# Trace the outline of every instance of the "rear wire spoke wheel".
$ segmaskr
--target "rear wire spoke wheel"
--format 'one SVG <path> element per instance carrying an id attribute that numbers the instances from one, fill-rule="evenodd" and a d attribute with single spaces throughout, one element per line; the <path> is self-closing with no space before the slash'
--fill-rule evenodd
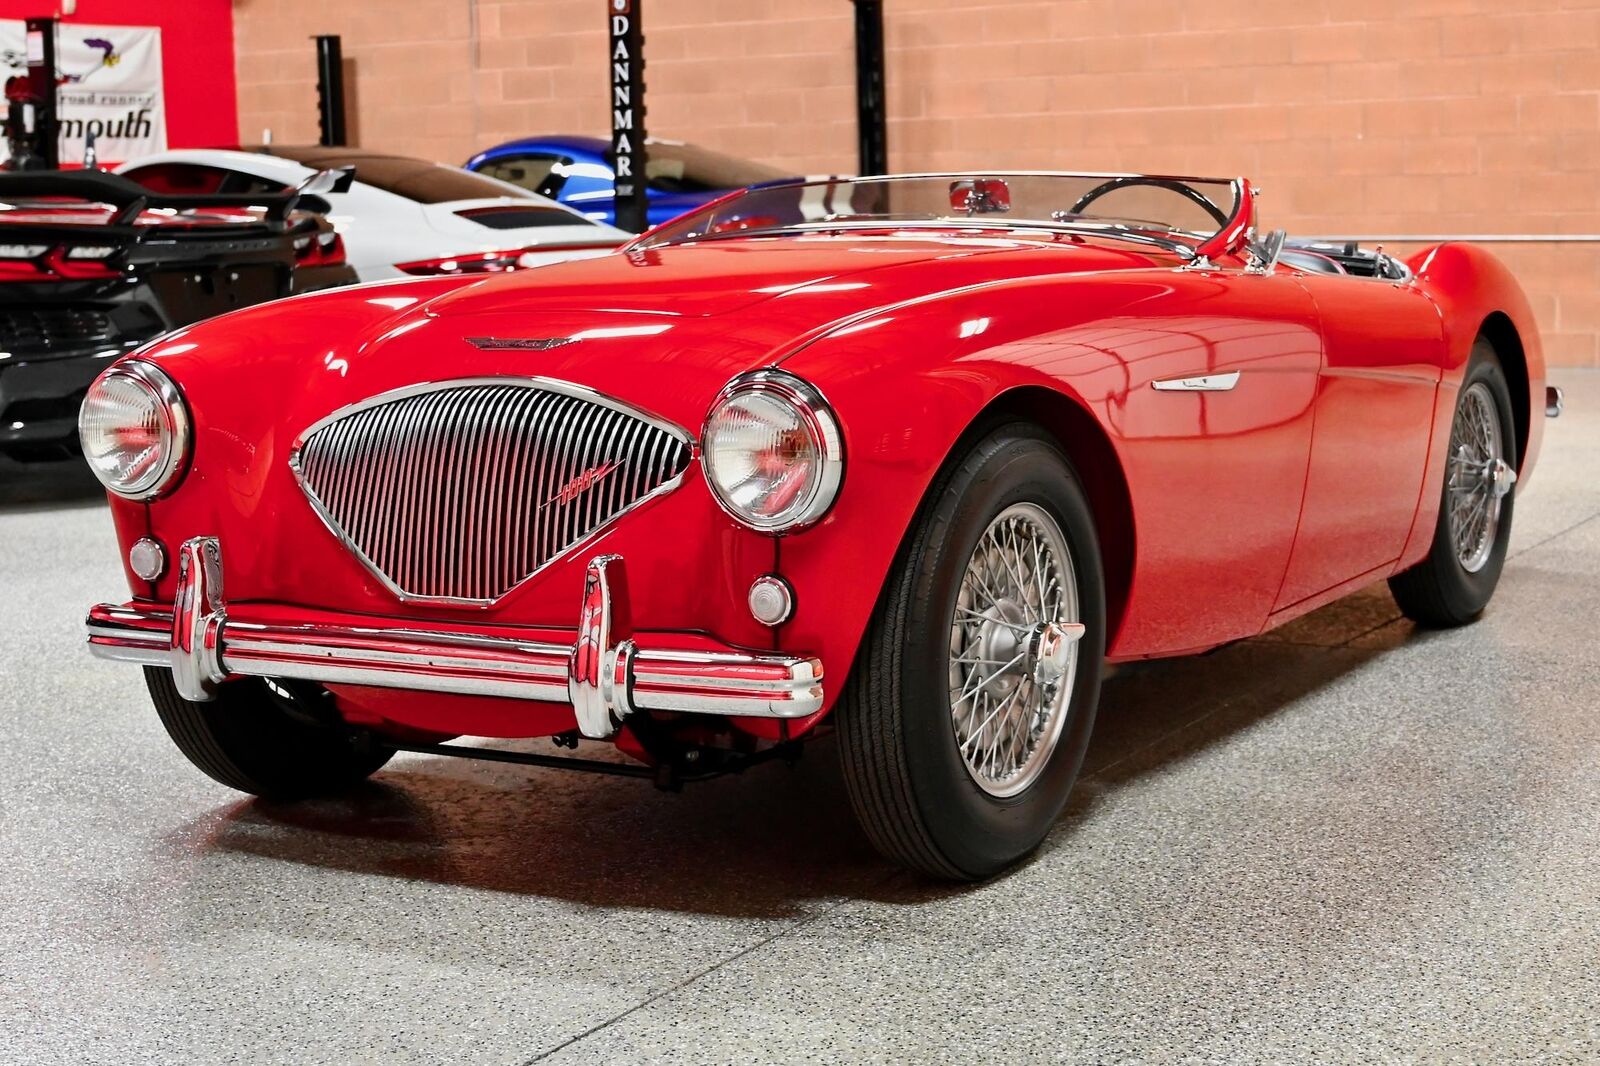
<path id="1" fill-rule="evenodd" d="M 1422 561 L 1390 579 L 1389 586 L 1403 614 L 1422 625 L 1441 628 L 1459 626 L 1475 620 L 1486 607 L 1498 583 L 1510 537 L 1518 456 L 1509 388 L 1496 351 L 1485 338 L 1475 344 L 1457 398 L 1446 455 L 1439 512 L 1429 553 Z"/>
<path id="2" fill-rule="evenodd" d="M 1481 572 L 1491 556 L 1498 530 L 1509 465 L 1505 456 L 1503 437 L 1492 395 L 1485 381 L 1477 381 L 1464 391 L 1453 425 L 1447 462 L 1446 515 L 1458 562 L 1467 573 Z"/>
<path id="3" fill-rule="evenodd" d="M 1105 639 L 1105 600 L 1096 528 L 1085 491 L 1059 445 L 1031 424 L 1000 425 L 952 461 L 936 479 L 906 536 L 836 712 L 843 774 L 853 807 L 869 839 L 888 859 L 931 876 L 964 881 L 986 877 L 1017 861 L 1039 845 L 1065 805 L 1089 739 L 1098 698 Z"/>

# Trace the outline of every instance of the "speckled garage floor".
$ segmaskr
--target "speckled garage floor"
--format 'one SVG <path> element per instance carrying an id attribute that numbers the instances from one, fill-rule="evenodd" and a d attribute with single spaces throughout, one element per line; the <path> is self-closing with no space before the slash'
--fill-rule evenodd
<path id="1" fill-rule="evenodd" d="M 1202 658 L 1125 668 L 1108 685 L 1090 759 L 1070 812 L 1032 862 L 979 888 L 929 887 L 876 861 L 853 826 L 825 744 L 793 770 L 772 766 L 668 796 L 638 782 L 403 756 L 354 799 L 290 807 L 251 803 L 203 778 L 168 744 L 133 669 L 90 659 L 79 628 L 86 604 L 122 591 L 108 515 L 92 495 L 43 483 L 11 487 L 0 529 L 0 1061 L 33 1063 L 878 1062 L 1600 1062 L 1600 373 L 1566 373 L 1570 410 L 1550 428 L 1543 464 L 1517 510 L 1513 553 L 1495 603 L 1480 624 L 1453 633 L 1416 633 L 1380 588 L 1333 605 L 1273 635 Z"/>

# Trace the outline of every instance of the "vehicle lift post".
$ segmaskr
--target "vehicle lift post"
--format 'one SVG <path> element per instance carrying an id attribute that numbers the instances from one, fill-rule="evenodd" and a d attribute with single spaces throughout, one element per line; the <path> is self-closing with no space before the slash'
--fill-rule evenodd
<path id="1" fill-rule="evenodd" d="M 642 0 L 607 0 L 609 95 L 612 117 L 612 150 L 615 176 L 614 197 L 616 226 L 639 234 L 648 228 L 646 119 L 642 16 Z"/>
<path id="2" fill-rule="evenodd" d="M 346 115 L 341 36 L 337 35 L 317 35 L 315 39 L 317 55 L 320 145 L 327 147 L 345 146 L 347 142 Z"/>
<path id="3" fill-rule="evenodd" d="M 862 176 L 887 174 L 888 170 L 887 130 L 885 88 L 884 22 L 882 0 L 854 0 L 859 158 L 859 172 Z"/>

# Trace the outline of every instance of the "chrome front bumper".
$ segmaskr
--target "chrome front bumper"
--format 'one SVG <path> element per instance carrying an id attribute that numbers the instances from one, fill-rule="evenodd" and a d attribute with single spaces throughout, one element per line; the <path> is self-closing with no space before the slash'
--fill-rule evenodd
<path id="1" fill-rule="evenodd" d="M 380 619 L 358 626 L 308 616 L 290 622 L 244 605 L 230 610 L 223 597 L 221 549 L 216 537 L 191 539 L 180 548 L 175 603 L 170 607 L 136 603 L 94 606 L 87 620 L 90 650 L 100 658 L 171 668 L 178 691 L 188 700 L 212 700 L 217 685 L 236 676 L 261 676 L 444 693 L 506 697 L 572 705 L 581 734 L 598 739 L 614 736 L 629 714 L 640 710 L 787 719 L 809 716 L 823 706 L 822 665 L 813 657 L 749 651 L 725 645 L 676 648 L 652 645 L 648 634 L 634 635 L 629 622 L 625 573 L 621 556 L 599 556 L 589 564 L 575 640 L 548 640 L 549 632 L 518 636 L 511 630 L 413 628 L 413 623 Z"/>

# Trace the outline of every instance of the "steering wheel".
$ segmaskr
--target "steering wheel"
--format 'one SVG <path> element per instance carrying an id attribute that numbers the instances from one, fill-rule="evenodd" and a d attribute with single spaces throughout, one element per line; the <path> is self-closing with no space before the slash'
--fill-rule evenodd
<path id="1" fill-rule="evenodd" d="M 1113 178 L 1102 183 L 1081 196 L 1071 207 L 1068 214 L 1073 215 L 1081 214 L 1090 204 L 1114 191 L 1125 188 L 1144 186 L 1163 188 L 1185 197 L 1200 207 L 1221 227 L 1225 227 L 1230 218 L 1208 198 L 1192 187 L 1180 181 L 1162 178 L 1135 175 Z"/>

